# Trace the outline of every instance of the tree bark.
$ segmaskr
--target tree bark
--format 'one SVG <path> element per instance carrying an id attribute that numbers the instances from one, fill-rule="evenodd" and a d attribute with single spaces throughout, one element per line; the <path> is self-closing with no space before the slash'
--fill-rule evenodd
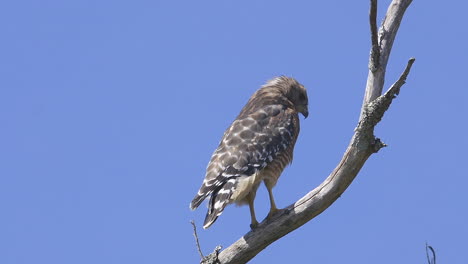
<path id="1" fill-rule="evenodd" d="M 369 70 L 360 119 L 349 144 L 340 162 L 330 175 L 317 187 L 293 204 L 287 207 L 273 219 L 265 220 L 255 229 L 250 231 L 223 251 L 219 252 L 219 248 L 202 260 L 202 263 L 220 263 L 225 264 L 246 263 L 269 245 L 289 233 L 306 223 L 324 211 L 340 197 L 357 175 L 370 155 L 379 151 L 385 144 L 374 136 L 374 129 L 385 113 L 405 82 L 415 58 L 409 59 L 408 64 L 398 80 L 391 86 L 385 94 L 381 95 L 383 88 L 387 63 L 399 25 L 407 8 L 413 0 L 393 0 L 390 5 L 377 35 L 376 19 L 377 15 L 377 0 L 370 0 L 371 4 L 370 10 L 371 48 L 369 63 Z"/>

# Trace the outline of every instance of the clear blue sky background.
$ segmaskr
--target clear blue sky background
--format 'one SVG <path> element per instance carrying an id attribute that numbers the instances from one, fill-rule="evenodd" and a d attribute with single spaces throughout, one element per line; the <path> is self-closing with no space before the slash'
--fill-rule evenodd
<path id="1" fill-rule="evenodd" d="M 194 219 L 200 226 L 204 218 L 205 205 L 192 213 L 188 207 L 204 176 L 205 167 L 223 132 L 255 90 L 271 77 L 283 74 L 295 77 L 309 89 L 310 117 L 302 122 L 302 131 L 296 147 L 294 164 L 284 172 L 275 190 L 278 205 L 283 207 L 292 203 L 323 181 L 340 159 L 350 139 L 357 121 L 366 79 L 369 48 L 368 1 L 65 1 L 3 1 L 0 7 L 0 264 L 163 263 L 199 263 L 189 219 Z M 425 242 L 435 247 L 440 263 L 465 263 L 468 229 L 466 153 L 468 146 L 467 26 L 465 17 L 468 6 L 465 2 L 415 1 L 406 13 L 389 62 L 386 87 L 395 81 L 412 55 L 417 59 L 406 85 L 375 133 L 390 146 L 370 158 L 355 181 L 336 203 L 314 220 L 270 246 L 254 259 L 253 263 L 425 263 Z M 203 251 L 208 254 L 217 244 L 228 246 L 249 230 L 249 208 L 230 206 L 209 230 L 198 229 Z M 266 192 L 262 186 L 257 197 L 258 217 L 265 216 L 269 208 Z M 382 19 L 389 1 L 380 1 L 378 21 Z"/>

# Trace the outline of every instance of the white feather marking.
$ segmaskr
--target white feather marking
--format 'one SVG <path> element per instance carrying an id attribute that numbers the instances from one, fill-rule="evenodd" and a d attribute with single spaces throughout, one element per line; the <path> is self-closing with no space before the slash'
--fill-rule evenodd
<path id="1" fill-rule="evenodd" d="M 222 207 L 222 205 L 226 202 L 222 201 L 218 201 L 214 204 L 214 208 L 217 209 L 223 208 Z"/>
<path id="2" fill-rule="evenodd" d="M 231 192 L 231 190 L 227 189 L 222 189 L 217 193 L 220 194 L 227 194 Z"/>

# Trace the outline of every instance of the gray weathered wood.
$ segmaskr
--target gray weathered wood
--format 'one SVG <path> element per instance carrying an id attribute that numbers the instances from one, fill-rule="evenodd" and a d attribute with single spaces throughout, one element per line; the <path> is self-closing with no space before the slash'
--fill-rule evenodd
<path id="1" fill-rule="evenodd" d="M 321 213 L 340 197 L 357 175 L 370 155 L 379 151 L 385 144 L 374 136 L 374 128 L 381 119 L 400 90 L 400 87 L 404 84 L 415 58 L 410 59 L 403 73 L 384 95 L 381 95 L 383 89 L 386 66 L 394 40 L 404 13 L 413 0 L 394 0 L 390 5 L 382 25 L 379 30 L 379 36 L 378 43 L 376 43 L 372 22 L 376 16 L 376 0 L 371 0 L 370 20 L 371 26 L 371 37 L 373 45 L 369 62 L 369 72 L 360 119 L 350 142 L 340 162 L 330 175 L 317 187 L 293 204 L 286 208 L 274 218 L 269 220 L 264 220 L 256 229 L 249 232 L 221 252 L 212 253 L 210 259 L 205 259 L 202 263 L 220 263 L 224 264 L 245 263 L 249 261 L 270 244 L 301 226 Z"/>
<path id="2" fill-rule="evenodd" d="M 385 17 L 378 32 L 378 37 L 379 53 L 377 59 L 372 59 L 374 54 L 371 52 L 369 63 L 369 69 L 363 105 L 361 109 L 361 119 L 364 106 L 382 94 L 385 78 L 386 69 L 389 57 L 391 52 L 395 37 L 399 28 L 402 19 L 407 7 L 411 4 L 412 0 L 393 0 L 389 6 Z M 372 8 L 371 9 L 371 16 L 373 15 Z"/>

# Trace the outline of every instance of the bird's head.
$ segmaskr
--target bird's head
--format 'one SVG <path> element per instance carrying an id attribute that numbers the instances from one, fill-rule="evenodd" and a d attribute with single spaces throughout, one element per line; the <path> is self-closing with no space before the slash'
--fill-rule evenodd
<path id="1" fill-rule="evenodd" d="M 281 92 L 293 105 L 296 111 L 302 114 L 306 119 L 309 113 L 308 110 L 308 100 L 307 91 L 305 87 L 293 78 L 284 76 L 274 78 L 267 83 L 268 86 L 272 86 L 278 88 Z"/>

